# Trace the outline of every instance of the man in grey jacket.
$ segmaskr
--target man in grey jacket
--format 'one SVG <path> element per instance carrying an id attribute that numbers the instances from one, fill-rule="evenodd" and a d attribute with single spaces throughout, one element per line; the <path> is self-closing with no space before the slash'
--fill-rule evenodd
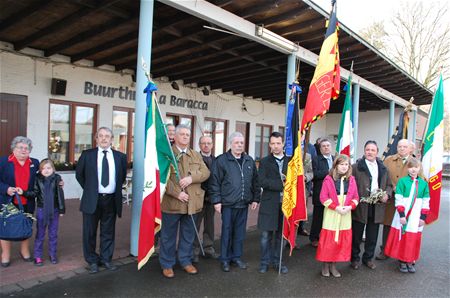
<path id="1" fill-rule="evenodd" d="M 255 210 L 259 204 L 261 190 L 257 181 L 257 171 L 255 163 L 251 157 L 244 153 L 244 137 L 240 132 L 235 132 L 230 135 L 229 140 L 230 150 L 216 158 L 211 170 L 212 174 L 209 184 L 209 191 L 212 202 L 216 211 L 221 214 L 222 218 L 221 253 L 220 259 L 223 272 L 230 272 L 230 263 L 236 265 L 241 269 L 246 269 L 247 265 L 241 258 L 243 250 L 243 242 L 245 238 L 248 209 L 248 205 L 251 204 L 251 209 Z"/>

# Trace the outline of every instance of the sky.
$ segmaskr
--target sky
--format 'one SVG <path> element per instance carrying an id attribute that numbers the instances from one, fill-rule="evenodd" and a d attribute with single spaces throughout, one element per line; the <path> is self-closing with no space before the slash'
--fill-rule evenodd
<path id="1" fill-rule="evenodd" d="M 409 2 L 413 2 L 413 0 L 337 0 L 337 13 L 339 21 L 356 33 L 377 21 L 383 21 L 387 26 L 394 14 L 401 6 L 402 3 Z M 331 0 L 311 0 L 321 7 L 323 9 L 328 12 L 331 10 Z M 422 2 L 428 5 L 433 5 L 433 3 L 446 3 L 450 10 L 450 1 L 446 0 L 416 0 Z M 444 90 L 445 94 L 450 94 L 450 79 L 447 79 L 444 83 Z"/>

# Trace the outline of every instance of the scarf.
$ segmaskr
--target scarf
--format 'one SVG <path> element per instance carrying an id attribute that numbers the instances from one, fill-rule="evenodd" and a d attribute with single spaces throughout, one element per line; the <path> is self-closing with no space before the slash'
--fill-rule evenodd
<path id="1" fill-rule="evenodd" d="M 51 187 L 57 177 L 53 174 L 48 177 L 43 177 L 44 186 L 43 197 L 43 209 L 44 221 L 44 225 L 47 225 L 54 215 L 55 204 L 54 203 L 54 192 L 55 194 L 54 188 Z"/>

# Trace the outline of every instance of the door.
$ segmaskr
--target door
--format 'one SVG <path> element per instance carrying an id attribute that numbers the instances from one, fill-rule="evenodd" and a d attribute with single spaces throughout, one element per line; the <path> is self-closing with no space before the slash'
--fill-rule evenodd
<path id="1" fill-rule="evenodd" d="M 0 156 L 10 155 L 11 152 L 10 145 L 13 138 L 17 136 L 26 136 L 27 116 L 27 96 L 4 93 L 0 93 Z"/>

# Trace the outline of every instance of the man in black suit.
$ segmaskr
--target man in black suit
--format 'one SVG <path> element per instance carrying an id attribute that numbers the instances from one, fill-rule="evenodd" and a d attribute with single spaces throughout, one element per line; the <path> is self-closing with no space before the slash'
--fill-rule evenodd
<path id="1" fill-rule="evenodd" d="M 328 175 L 330 169 L 331 169 L 334 159 L 331 153 L 331 142 L 327 139 L 321 139 L 319 144 L 320 152 L 317 157 L 313 159 L 313 203 L 314 207 L 313 212 L 313 217 L 310 234 L 309 238 L 313 247 L 317 247 L 320 233 L 322 226 L 324 210 L 324 207 L 320 201 L 320 194 L 324 178 Z"/>
<path id="2" fill-rule="evenodd" d="M 122 186 L 126 178 L 127 164 L 126 154 L 111 149 L 113 137 L 113 132 L 108 127 L 100 127 L 96 133 L 97 148 L 89 149 L 83 151 L 78 161 L 76 168 L 76 178 L 83 189 L 83 194 L 81 199 L 80 210 L 83 214 L 83 251 L 86 262 L 89 264 L 89 273 L 98 273 L 98 265 L 104 266 L 110 270 L 115 270 L 118 268 L 111 262 L 114 249 L 115 225 L 116 215 L 121 218 L 122 208 Z M 100 254 L 96 254 L 96 247 L 97 229 L 100 221 Z"/>

